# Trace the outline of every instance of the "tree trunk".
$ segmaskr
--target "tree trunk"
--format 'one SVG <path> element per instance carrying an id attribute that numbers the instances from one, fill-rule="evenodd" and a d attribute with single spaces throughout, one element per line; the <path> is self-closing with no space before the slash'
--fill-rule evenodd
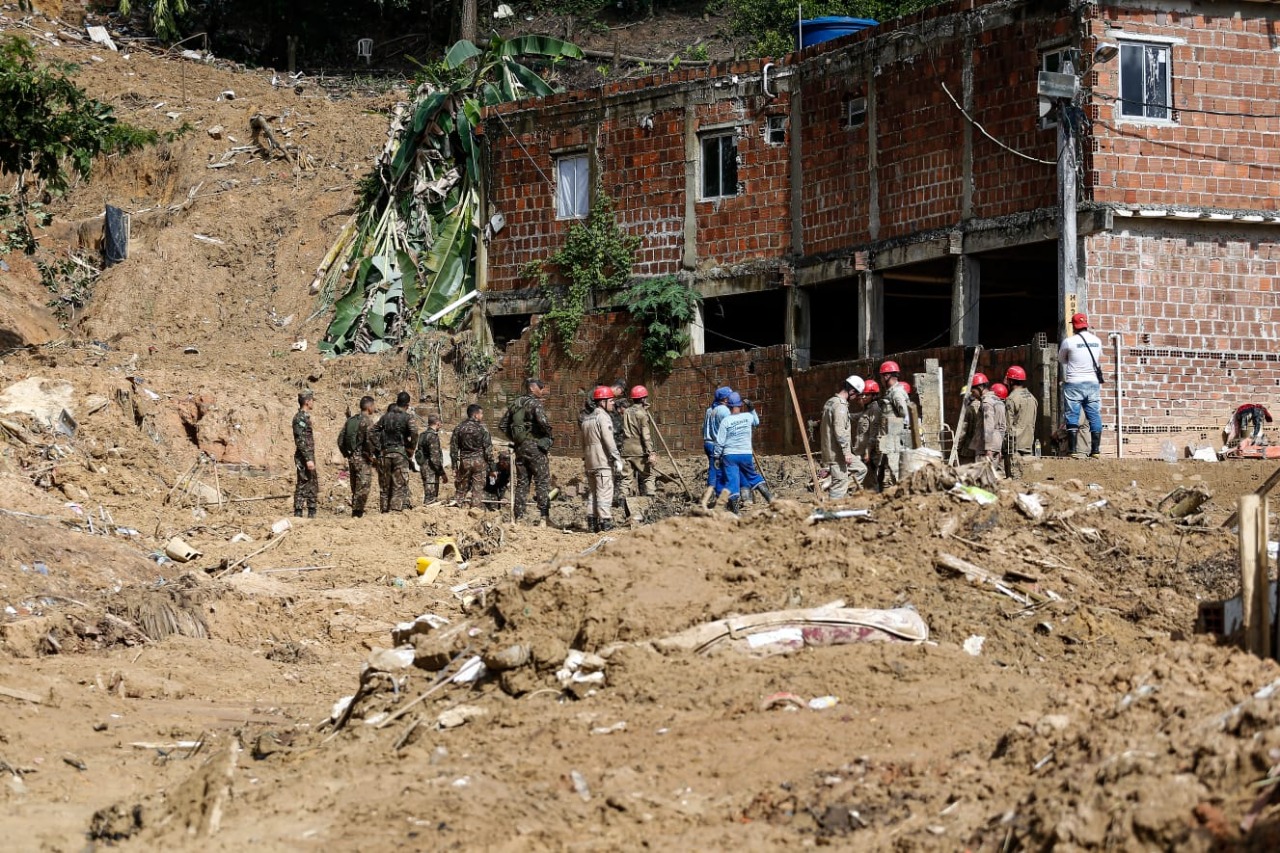
<path id="1" fill-rule="evenodd" d="M 461 0 L 461 12 L 459 24 L 459 38 L 475 43 L 478 35 L 478 0 Z"/>

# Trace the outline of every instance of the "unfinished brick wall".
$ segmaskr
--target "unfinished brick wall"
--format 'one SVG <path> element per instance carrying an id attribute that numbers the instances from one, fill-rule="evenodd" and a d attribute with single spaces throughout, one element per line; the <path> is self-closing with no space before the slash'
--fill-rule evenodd
<path id="1" fill-rule="evenodd" d="M 785 417 L 789 417 L 785 379 L 788 360 L 786 346 L 679 358 L 670 374 L 658 379 L 646 370 L 639 353 L 639 338 L 626 330 L 630 320 L 626 313 L 612 312 L 593 315 L 582 326 L 574 349 L 583 355 L 582 361 L 572 362 L 544 343 L 538 375 L 550 384 L 551 394 L 546 406 L 555 434 L 555 455 L 580 455 L 582 445 L 577 415 L 596 384 L 623 377 L 629 385 L 644 384 L 649 390 L 655 419 L 674 455 L 702 453 L 701 431 L 704 413 L 716 386 L 729 385 L 756 403 L 762 423 L 756 435 L 756 449 L 763 453 L 782 452 Z M 509 402 L 521 393 L 527 367 L 532 329 L 506 348 L 501 369 L 492 377 L 485 403 L 493 430 Z"/>
<path id="2" fill-rule="evenodd" d="M 1124 448 L 1135 456 L 1158 454 L 1162 441 L 1171 440 L 1180 450 L 1188 442 L 1221 444 L 1220 430 L 1240 403 L 1259 402 L 1280 410 L 1280 355 L 1274 343 L 1280 336 L 1280 305 L 1274 295 L 1280 288 L 1280 243 L 1263 239 L 1265 232 L 1216 233 L 1207 226 L 1180 225 L 1175 222 L 1136 223 L 1128 233 L 1101 233 L 1085 238 L 1091 326 L 1107 345 L 1103 367 L 1112 383 L 1103 387 L 1103 421 L 1110 430 L 1116 425 L 1114 380 L 1121 373 Z M 1110 332 L 1123 336 L 1122 368 L 1117 372 Z"/>
<path id="3" fill-rule="evenodd" d="M 1126 35 L 1177 38 L 1171 49 L 1172 103 L 1179 111 L 1171 122 L 1141 122 L 1122 117 L 1115 98 L 1119 96 L 1119 58 L 1093 67 L 1092 156 L 1088 181 L 1094 201 L 1144 205 L 1176 205 L 1271 211 L 1280 206 L 1280 146 L 1275 145 L 1280 119 L 1250 117 L 1280 112 L 1273 106 L 1280 101 L 1280 55 L 1275 51 L 1276 16 L 1264 7 L 1242 14 L 1239 7 L 1200 6 L 1182 11 L 1152 4 L 1145 8 L 1097 6 L 1087 26 L 1095 42 L 1120 43 Z"/>

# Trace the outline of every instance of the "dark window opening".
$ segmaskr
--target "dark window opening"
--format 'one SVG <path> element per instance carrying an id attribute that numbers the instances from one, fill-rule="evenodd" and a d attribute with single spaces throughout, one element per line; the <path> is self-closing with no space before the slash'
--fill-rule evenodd
<path id="1" fill-rule="evenodd" d="M 724 133 L 704 136 L 702 140 L 702 199 L 707 200 L 736 196 L 738 180 L 737 175 L 737 138 L 735 130 Z"/>
<path id="2" fill-rule="evenodd" d="M 1049 340 L 1057 340 L 1057 244 L 1051 240 L 989 252 L 977 255 L 981 279 L 979 299 L 979 342 L 986 348 L 998 348 L 1028 344 L 1039 332 L 1044 332 Z"/>
<path id="3" fill-rule="evenodd" d="M 769 116 L 767 120 L 766 131 L 766 140 L 771 145 L 783 145 L 786 141 L 786 132 L 787 120 L 785 116 Z"/>
<path id="4" fill-rule="evenodd" d="M 845 127 L 849 129 L 857 128 L 866 123 L 867 103 L 865 97 L 860 96 L 858 97 L 848 97 L 845 101 Z"/>
<path id="5" fill-rule="evenodd" d="M 949 345 L 951 341 L 951 298 L 954 264 L 954 258 L 947 257 L 888 270 L 883 272 L 884 294 L 883 304 L 884 324 L 883 348 L 886 354 Z"/>
<path id="6" fill-rule="evenodd" d="M 858 348 L 858 324 L 859 320 L 858 283 L 856 279 L 847 279 L 816 287 L 809 291 L 810 349 L 812 363 L 816 364 L 858 359 L 859 355 Z"/>
<path id="7" fill-rule="evenodd" d="M 495 316 L 490 318 L 490 325 L 495 348 L 500 349 L 519 339 L 531 324 L 532 313 Z"/>
<path id="8" fill-rule="evenodd" d="M 722 352 L 777 345 L 785 342 L 785 325 L 787 314 L 787 294 L 782 288 L 758 292 L 734 295 L 705 300 L 703 305 L 705 353 Z"/>

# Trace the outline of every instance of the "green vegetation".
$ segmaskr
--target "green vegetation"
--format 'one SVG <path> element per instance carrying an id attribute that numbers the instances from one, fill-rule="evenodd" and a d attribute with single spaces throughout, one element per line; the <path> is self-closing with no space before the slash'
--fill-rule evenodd
<path id="1" fill-rule="evenodd" d="M 791 0 L 726 0 L 733 34 L 755 36 L 753 51 L 757 56 L 780 56 L 793 50 L 795 45 L 793 27 L 797 20 L 797 4 Z M 885 21 L 905 15 L 936 4 L 937 0 L 810 0 L 803 5 L 804 19 L 810 19 L 827 16 L 847 16 Z"/>
<path id="2" fill-rule="evenodd" d="M 672 275 L 643 279 L 632 284 L 622 296 L 623 303 L 633 318 L 630 330 L 639 332 L 642 338 L 641 353 L 646 364 L 657 374 L 664 375 L 670 371 L 673 362 L 685 352 L 690 342 L 688 327 L 696 318 L 701 297 L 691 285 Z"/>
<path id="3" fill-rule="evenodd" d="M 178 18 L 188 13 L 187 0 L 144 0 L 143 8 L 147 10 L 147 21 L 153 33 L 163 41 L 172 41 L 177 39 L 180 35 Z M 131 14 L 133 5 L 132 0 L 119 0 L 119 12 L 126 17 Z"/>
<path id="4" fill-rule="evenodd" d="M 579 47 L 546 36 L 522 36 L 505 40 L 495 36 L 482 46 L 460 40 L 449 49 L 442 63 L 423 68 L 423 80 L 395 138 L 385 148 L 372 175 L 359 182 L 359 212 L 330 251 L 319 285 L 321 305 L 333 307 L 333 317 L 319 349 L 328 354 L 385 351 L 413 337 L 437 314 L 475 288 L 475 244 L 481 236 L 477 219 L 489 161 L 486 138 L 477 132 L 482 107 L 554 92 L 553 88 L 518 58 L 528 56 L 552 60 L 583 57 Z M 462 314 L 462 308 L 431 321 L 437 325 L 449 327 Z"/>
<path id="5" fill-rule="evenodd" d="M 535 328 L 531 342 L 530 371 L 537 372 L 540 347 L 550 333 L 561 354 L 575 361 L 581 357 L 573 347 L 578 330 L 587 311 L 590 296 L 594 291 L 617 290 L 627 285 L 641 239 L 627 234 L 617 226 L 610 197 L 597 186 L 589 217 L 571 226 L 564 245 L 546 260 L 533 262 L 526 267 L 525 274 L 535 280 L 550 306 Z"/>

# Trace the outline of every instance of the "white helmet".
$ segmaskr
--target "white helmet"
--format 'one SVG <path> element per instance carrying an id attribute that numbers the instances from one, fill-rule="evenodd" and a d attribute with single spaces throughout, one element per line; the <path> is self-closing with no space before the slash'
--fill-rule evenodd
<path id="1" fill-rule="evenodd" d="M 850 386 L 855 393 L 861 394 L 864 389 L 864 380 L 860 377 L 856 375 L 849 375 L 844 381 L 846 385 Z"/>

